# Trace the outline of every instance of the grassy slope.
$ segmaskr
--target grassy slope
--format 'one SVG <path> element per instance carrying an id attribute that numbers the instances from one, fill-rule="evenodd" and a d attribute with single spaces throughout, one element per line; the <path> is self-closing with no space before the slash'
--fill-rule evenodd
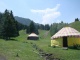
<path id="1" fill-rule="evenodd" d="M 40 34 L 39 37 L 40 35 L 40 39 L 36 41 L 31 40 L 27 40 L 27 33 L 26 35 L 25 30 L 21 30 L 23 31 L 20 31 L 20 36 L 15 38 L 15 42 L 14 40 L 7 41 L 0 39 L 0 55 L 1 55 L 7 58 L 7 60 L 45 60 L 43 58 L 38 55 L 38 54 L 34 52 L 34 51 L 38 52 L 32 47 L 31 43 L 33 43 L 37 45 L 37 46 L 43 50 L 45 51 L 43 52 L 49 53 L 53 53 L 55 57 L 62 58 L 60 59 L 67 60 L 80 60 L 80 50 L 75 50 L 67 49 L 69 50 L 64 50 L 61 48 L 54 48 L 50 47 L 50 36 L 48 32 L 47 31 L 39 30 Z M 16 57 L 16 56 L 18 52 L 19 57 Z"/>
<path id="2" fill-rule="evenodd" d="M 20 32 L 20 36 L 16 38 L 15 37 L 15 41 L 13 40 L 6 41 L 1 39 L 0 40 L 0 57 L 2 55 L 3 56 L 8 60 L 43 60 L 40 56 L 33 51 L 34 50 L 35 50 L 30 43 L 29 44 L 26 40 L 27 35 L 26 35 L 24 30 L 23 30 L 21 31 Z M 19 57 L 16 57 L 16 56 L 18 52 Z"/>
<path id="3" fill-rule="evenodd" d="M 80 21 L 78 21 L 76 22 L 70 23 L 70 26 L 74 28 L 79 31 L 80 31 Z"/>

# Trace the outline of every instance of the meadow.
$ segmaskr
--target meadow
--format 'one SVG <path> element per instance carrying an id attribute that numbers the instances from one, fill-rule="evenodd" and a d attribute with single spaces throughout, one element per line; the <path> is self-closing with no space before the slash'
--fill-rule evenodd
<path id="1" fill-rule="evenodd" d="M 71 49 L 65 50 L 64 49 L 60 47 L 56 47 L 56 48 L 50 46 L 50 37 L 51 37 L 49 33 L 49 31 L 41 30 L 39 30 L 39 34 L 40 32 L 39 37 L 40 37 L 39 40 L 34 41 L 36 40 L 27 40 L 28 33 L 27 35 L 25 32 L 25 30 L 21 30 L 20 32 L 20 36 L 16 37 L 17 38 L 12 38 L 12 39 L 7 41 L 2 39 L 0 39 L 0 59 L 9 60 L 45 60 L 45 58 L 40 55 L 38 51 L 39 50 L 37 50 L 32 46 L 35 45 L 40 49 L 44 51 L 45 53 L 49 53 L 53 54 L 54 58 L 59 58 L 61 60 L 80 60 L 80 50 Z"/>

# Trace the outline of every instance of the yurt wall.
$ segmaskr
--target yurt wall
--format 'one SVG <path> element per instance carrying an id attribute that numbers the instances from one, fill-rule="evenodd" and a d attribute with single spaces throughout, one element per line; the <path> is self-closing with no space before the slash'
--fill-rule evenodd
<path id="1" fill-rule="evenodd" d="M 51 40 L 51 46 L 61 46 L 62 47 L 63 46 L 63 42 L 62 38 L 56 38 L 58 39 Z"/>
<path id="2" fill-rule="evenodd" d="M 78 37 L 68 37 L 68 46 L 73 46 L 75 44 L 80 44 L 80 38 Z"/>
<path id="3" fill-rule="evenodd" d="M 68 47 L 71 46 L 76 45 L 74 44 L 79 44 L 80 46 L 80 37 L 68 37 L 67 40 Z M 51 40 L 51 46 L 59 46 L 63 47 L 63 38 L 56 38 L 58 39 Z"/>

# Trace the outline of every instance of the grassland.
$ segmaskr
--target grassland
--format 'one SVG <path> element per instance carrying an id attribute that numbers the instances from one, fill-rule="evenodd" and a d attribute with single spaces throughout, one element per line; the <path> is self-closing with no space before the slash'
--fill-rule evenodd
<path id="1" fill-rule="evenodd" d="M 56 48 L 50 47 L 50 35 L 48 31 L 40 30 L 39 29 L 40 35 L 39 33 L 40 39 L 36 41 L 32 40 L 27 40 L 28 33 L 27 35 L 25 32 L 25 30 L 21 30 L 20 32 L 20 36 L 17 37 L 12 39 L 13 40 L 8 40 L 8 41 L 1 39 L 0 40 L 0 58 L 4 58 L 6 60 L 44 60 L 44 58 L 39 55 L 37 50 L 34 48 L 33 48 L 32 44 L 35 44 L 41 49 L 45 52 L 47 53 L 51 53 L 55 56 L 53 57 L 60 58 L 62 60 L 80 60 L 80 50 L 76 50 L 72 49 L 64 50 L 63 49 L 59 47 L 60 48 Z"/>

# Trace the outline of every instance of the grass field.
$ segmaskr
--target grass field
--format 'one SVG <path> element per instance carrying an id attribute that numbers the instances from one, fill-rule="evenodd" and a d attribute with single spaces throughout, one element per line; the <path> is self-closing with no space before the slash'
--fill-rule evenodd
<path id="1" fill-rule="evenodd" d="M 47 53 L 51 53 L 55 56 L 53 57 L 60 58 L 62 60 L 80 60 L 80 50 L 76 50 L 72 49 L 64 50 L 63 49 L 59 47 L 60 48 L 56 48 L 50 47 L 50 35 L 48 31 L 40 30 L 39 29 L 40 35 L 39 33 L 40 39 L 36 41 L 32 40 L 27 40 L 27 36 L 28 36 L 25 32 L 25 30 L 21 30 L 20 32 L 20 36 L 17 37 L 12 40 L 4 41 L 6 40 L 0 39 L 0 59 L 9 60 L 44 60 L 44 58 L 39 55 L 37 50 L 35 48 L 34 49 L 32 44 L 35 44 L 41 49 L 45 52 Z"/>

